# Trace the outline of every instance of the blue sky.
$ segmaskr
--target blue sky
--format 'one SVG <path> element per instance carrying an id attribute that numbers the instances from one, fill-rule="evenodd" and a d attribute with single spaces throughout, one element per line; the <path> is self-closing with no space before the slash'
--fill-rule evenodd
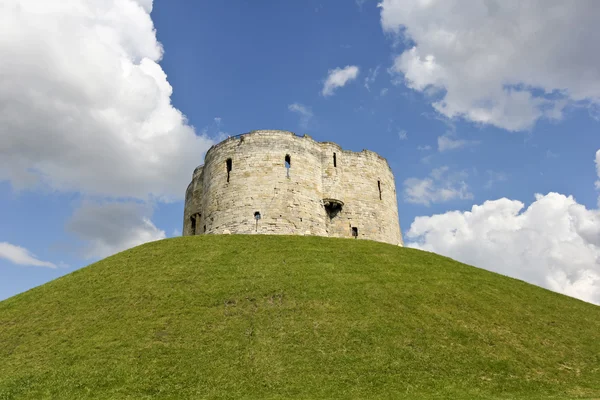
<path id="1" fill-rule="evenodd" d="M 318 141 L 333 141 L 350 150 L 372 149 L 387 159 L 396 177 L 400 222 L 407 245 L 436 252 L 592 302 L 600 303 L 600 237 L 597 182 L 600 64 L 588 47 L 599 32 L 589 14 L 598 9 L 583 1 L 571 6 L 530 0 L 527 11 L 517 4 L 473 0 L 469 9 L 457 2 L 382 1 L 222 2 L 111 0 L 99 7 L 94 0 L 71 0 L 62 5 L 12 0 L 5 19 L 4 35 L 12 39 L 0 44 L 0 56 L 12 60 L 0 73 L 7 77 L 0 89 L 0 234 L 0 300 L 73 271 L 103 257 L 144 242 L 180 234 L 184 191 L 195 165 L 201 164 L 207 147 L 227 136 L 257 129 L 280 129 L 309 134 Z M 550 17 L 564 11 L 565 18 L 557 23 Z M 77 14 L 73 9 L 88 9 L 87 17 Z M 338 83 L 326 91 L 327 78 Z"/>

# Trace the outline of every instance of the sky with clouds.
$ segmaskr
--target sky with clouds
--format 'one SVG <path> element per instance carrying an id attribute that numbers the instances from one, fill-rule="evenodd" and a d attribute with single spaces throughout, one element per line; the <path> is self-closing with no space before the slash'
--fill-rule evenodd
<path id="1" fill-rule="evenodd" d="M 318 141 L 334 141 L 349 150 L 371 149 L 386 157 L 396 177 L 400 221 L 406 245 L 440 254 L 600 305 L 600 54 L 595 50 L 600 31 L 600 5 L 594 0 L 403 0 L 220 2 L 129 0 L 3 0 L 0 7 L 0 299 L 4 299 L 133 246 L 181 234 L 184 194 L 194 168 L 202 163 L 206 149 L 226 137 L 256 129 L 280 129 L 309 134 Z"/>

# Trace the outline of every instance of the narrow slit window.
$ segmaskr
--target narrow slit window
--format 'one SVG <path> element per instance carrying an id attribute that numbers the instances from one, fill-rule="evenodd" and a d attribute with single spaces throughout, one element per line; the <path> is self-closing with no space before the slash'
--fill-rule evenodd
<path id="1" fill-rule="evenodd" d="M 255 231 L 258 231 L 258 222 L 261 218 L 261 215 L 259 211 L 257 211 L 254 213 L 254 217 L 256 222 L 255 228 Z"/>
<path id="2" fill-rule="evenodd" d="M 377 185 L 378 183 L 379 199 L 382 200 L 382 198 L 381 183 L 378 179 Z"/>
<path id="3" fill-rule="evenodd" d="M 334 151 L 333 156 L 333 166 L 336 167 L 337 167 L 336 153 Z"/>
<path id="4" fill-rule="evenodd" d="M 205 224 L 203 228 L 204 232 L 205 234 L 206 232 L 206 226 Z"/>
<path id="5" fill-rule="evenodd" d="M 285 166 L 287 175 L 289 178 L 289 171 L 291 167 L 291 157 L 288 153 L 285 157 Z"/>
<path id="6" fill-rule="evenodd" d="M 195 235 L 196 233 L 196 217 L 197 216 L 193 215 L 190 217 L 191 223 L 191 235 Z"/>
<path id="7" fill-rule="evenodd" d="M 358 229 L 359 228 L 355 227 L 350 228 L 352 229 L 352 236 L 356 238 L 358 237 Z"/>
<path id="8" fill-rule="evenodd" d="M 230 173 L 232 169 L 232 159 L 230 158 L 228 158 L 226 162 L 227 172 L 227 182 L 229 182 L 230 178 Z"/>

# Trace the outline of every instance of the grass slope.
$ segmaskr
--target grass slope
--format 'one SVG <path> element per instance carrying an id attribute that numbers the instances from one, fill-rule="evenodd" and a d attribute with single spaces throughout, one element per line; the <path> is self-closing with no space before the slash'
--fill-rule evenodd
<path id="1" fill-rule="evenodd" d="M 318 398 L 447 398 L 455 399 L 564 398 L 600 398 L 600 308 L 596 306 L 426 252 L 367 241 L 311 237 L 239 236 L 180 237 L 147 244 L 121 253 L 0 303 L 0 399 L 47 399 Z"/>

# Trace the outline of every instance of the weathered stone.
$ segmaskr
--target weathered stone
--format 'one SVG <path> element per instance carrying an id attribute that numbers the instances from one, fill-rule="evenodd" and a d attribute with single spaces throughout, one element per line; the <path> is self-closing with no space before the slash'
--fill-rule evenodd
<path id="1" fill-rule="evenodd" d="M 206 154 L 204 164 L 195 169 L 192 180 L 186 192 L 183 228 L 183 235 L 214 234 L 264 234 L 311 235 L 366 239 L 403 246 L 399 223 L 394 176 L 386 160 L 372 151 L 355 152 L 343 150 L 336 143 L 315 141 L 307 135 L 301 137 L 286 131 L 260 130 L 229 138 L 211 147 Z"/>

